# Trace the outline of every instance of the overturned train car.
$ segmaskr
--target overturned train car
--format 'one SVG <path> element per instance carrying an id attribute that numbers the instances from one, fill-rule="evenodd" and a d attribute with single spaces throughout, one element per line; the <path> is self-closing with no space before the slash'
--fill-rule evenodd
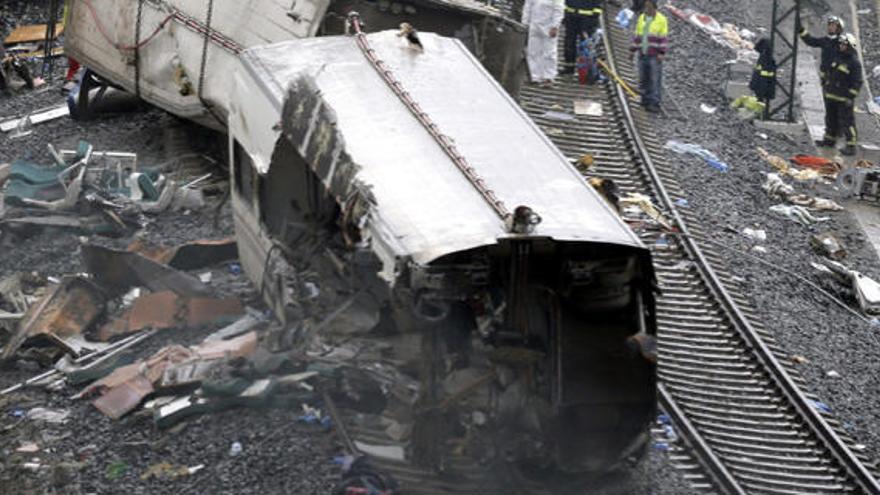
<path id="1" fill-rule="evenodd" d="M 219 130 L 224 130 L 230 99 L 231 72 L 241 51 L 246 48 L 294 39 L 341 33 L 348 10 L 357 8 L 373 30 L 390 28 L 406 21 L 419 29 L 458 38 L 485 64 L 496 79 L 512 94 L 517 94 L 525 70 L 524 49 L 527 34 L 524 26 L 506 18 L 496 9 L 474 0 L 384 0 L 367 2 L 362 0 L 226 0 L 70 0 L 65 46 L 67 53 L 80 61 L 101 79 L 173 114 Z M 87 113 L 88 89 L 86 85 L 86 97 L 78 99 L 83 114 Z"/>
<path id="2" fill-rule="evenodd" d="M 400 349 L 399 361 L 408 361 L 423 386 L 408 451 L 415 462 L 431 465 L 442 463 L 447 407 L 488 410 L 491 451 L 511 462 L 578 473 L 607 470 L 646 445 L 649 425 L 655 414 L 655 359 L 650 348 L 655 335 L 654 277 L 649 251 L 459 41 L 422 32 L 420 51 L 390 30 L 362 36 L 329 36 L 287 42 L 244 50 L 230 83 L 229 138 L 233 177 L 232 198 L 242 264 L 280 318 L 296 315 L 296 267 L 307 266 L 339 280 L 338 294 L 350 294 L 378 310 L 363 332 L 392 340 L 395 335 L 418 335 L 420 344 Z M 463 372 L 482 377 L 464 397 L 442 385 Z M 498 204 L 517 207 L 514 217 L 500 217 Z M 462 169 L 453 162 L 457 152 L 468 162 Z M 451 156 L 442 146 L 442 140 L 455 146 Z"/>

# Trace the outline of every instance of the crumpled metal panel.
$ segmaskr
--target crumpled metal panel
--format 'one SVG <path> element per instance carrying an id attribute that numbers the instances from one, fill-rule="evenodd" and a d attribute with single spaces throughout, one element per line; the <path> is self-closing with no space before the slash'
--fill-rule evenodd
<path id="1" fill-rule="evenodd" d="M 194 296 L 207 295 L 210 291 L 208 287 L 198 279 L 186 273 L 158 263 L 138 253 L 111 249 L 96 245 L 87 244 L 82 246 L 81 253 L 84 264 L 88 271 L 94 275 L 97 281 L 107 288 L 120 293 L 131 287 L 146 287 L 154 291 L 160 291 L 169 290 L 181 296 Z"/>
<path id="2" fill-rule="evenodd" d="M 29 339 L 36 337 L 43 337 L 47 338 L 66 351 L 77 355 L 82 347 L 79 337 L 105 310 L 105 297 L 98 288 L 88 280 L 78 277 L 64 278 L 60 284 L 52 286 L 40 300 L 31 306 L 20 321 L 18 329 L 0 354 L 0 360 L 8 360 Z"/>
<path id="3" fill-rule="evenodd" d="M 237 88 L 238 92 L 249 88 L 248 100 L 254 101 L 253 86 L 261 87 L 280 114 L 290 93 L 292 97 L 283 116 L 294 121 L 282 123 L 286 133 L 292 132 L 302 155 L 327 156 L 326 144 L 342 143 L 341 149 L 328 148 L 337 159 L 328 166 L 310 162 L 313 169 L 330 172 L 323 181 L 334 194 L 359 182 L 358 190 L 368 191 L 372 203 L 368 228 L 377 242 L 395 256 L 408 256 L 423 264 L 449 253 L 495 243 L 497 239 L 508 235 L 502 222 L 424 128 L 390 90 L 358 48 L 354 38 L 341 36 L 298 40 L 248 50 L 241 55 L 245 71 L 256 83 Z M 563 241 L 589 241 L 643 247 L 639 240 L 584 180 L 561 153 L 457 40 L 420 32 L 424 53 L 412 49 L 393 31 L 368 34 L 370 43 L 410 94 L 452 140 L 486 183 L 512 209 L 522 204 L 531 207 L 544 219 L 533 234 Z M 278 115 L 248 115 L 250 130 L 274 126 Z M 256 156 L 255 164 L 270 164 L 271 156 Z M 317 144 L 325 144 L 325 153 L 311 153 Z M 307 125 L 306 132 L 295 132 L 295 128 Z M 263 154 L 264 145 L 251 153 Z"/>

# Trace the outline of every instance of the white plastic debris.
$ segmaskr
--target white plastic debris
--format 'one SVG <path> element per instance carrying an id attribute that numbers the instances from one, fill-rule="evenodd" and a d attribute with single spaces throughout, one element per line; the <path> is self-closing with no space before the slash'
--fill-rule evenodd
<path id="1" fill-rule="evenodd" d="M 405 460 L 404 448 L 394 445 L 374 445 L 355 440 L 354 443 L 358 450 L 364 453 L 378 458 L 390 460 L 401 461 Z"/>
<path id="2" fill-rule="evenodd" d="M 841 376 L 838 372 L 834 370 L 831 370 L 827 372 L 826 375 L 827 376 L 831 378 L 838 378 Z"/>
<path id="3" fill-rule="evenodd" d="M 35 453 L 40 451 L 40 447 L 36 443 L 32 442 L 23 442 L 15 451 L 18 453 Z"/>
<path id="4" fill-rule="evenodd" d="M 229 454 L 232 458 L 241 454 L 243 450 L 242 444 L 241 443 L 236 441 L 232 443 L 230 447 Z"/>
<path id="5" fill-rule="evenodd" d="M 761 254 L 765 254 L 767 253 L 767 249 L 763 246 L 757 245 L 752 248 L 752 251 Z"/>
<path id="6" fill-rule="evenodd" d="M 876 65 L 872 70 L 872 76 L 875 78 L 880 78 L 880 65 Z"/>
<path id="7" fill-rule="evenodd" d="M 700 106 L 701 111 L 708 114 L 713 114 L 717 111 L 717 107 L 711 106 L 704 103 L 703 102 Z"/>
<path id="8" fill-rule="evenodd" d="M 551 110 L 546 111 L 544 114 L 540 116 L 551 120 L 564 121 L 571 121 L 575 120 L 575 116 L 564 112 L 557 111 Z"/>
<path id="9" fill-rule="evenodd" d="M 791 220 L 806 226 L 816 223 L 830 220 L 830 217 L 817 217 L 810 213 L 808 209 L 804 207 L 795 205 L 775 205 L 770 207 L 770 211 L 777 214 L 788 218 Z"/>
<path id="10" fill-rule="evenodd" d="M 582 115 L 600 117 L 603 115 L 603 108 L 601 103 L 599 102 L 587 100 L 574 100 L 574 113 L 577 115 Z"/>
<path id="11" fill-rule="evenodd" d="M 755 240 L 762 241 L 762 242 L 767 240 L 767 235 L 765 230 L 759 229 L 746 228 L 742 231 L 745 236 Z"/>
<path id="12" fill-rule="evenodd" d="M 122 297 L 122 303 L 123 307 L 128 307 L 132 305 L 134 301 L 141 297 L 142 293 L 142 288 L 133 288 Z"/>
<path id="13" fill-rule="evenodd" d="M 212 272 L 206 272 L 199 275 L 199 277 L 200 281 L 206 284 L 209 284 L 212 280 L 213 276 Z"/>
<path id="14" fill-rule="evenodd" d="M 55 424 L 61 424 L 66 422 L 70 414 L 70 412 L 66 410 L 55 410 L 40 407 L 29 410 L 27 413 L 27 419 L 34 421 L 43 421 Z"/>
<path id="15" fill-rule="evenodd" d="M 772 198 L 786 199 L 795 193 L 794 189 L 792 186 L 785 183 L 778 174 L 772 173 L 768 173 L 767 178 L 762 187 L 767 193 Z"/>

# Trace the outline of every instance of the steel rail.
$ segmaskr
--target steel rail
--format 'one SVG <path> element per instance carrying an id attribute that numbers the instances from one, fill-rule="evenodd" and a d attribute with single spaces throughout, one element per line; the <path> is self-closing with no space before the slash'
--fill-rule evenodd
<path id="1" fill-rule="evenodd" d="M 788 402 L 865 492 L 880 494 L 880 483 L 833 429 L 826 419 L 818 412 L 763 340 L 727 290 L 697 242 L 690 236 L 688 227 L 670 196 L 647 148 L 642 139 L 623 89 L 615 84 L 615 90 L 621 110 L 625 117 L 624 122 L 646 171 L 650 177 L 661 204 L 669 213 L 684 235 L 680 237 L 688 254 L 696 263 L 698 269 L 716 301 L 720 303 L 736 329 L 750 346 L 755 356 L 773 379 Z M 704 457 L 698 450 L 701 462 L 705 463 L 721 487 L 728 487 L 729 493 L 741 493 L 742 488 L 731 483 L 730 473 L 720 470 L 716 464 L 721 461 L 715 456 Z M 615 69 L 614 54 L 609 42 L 610 36 L 604 36 L 607 57 Z M 673 410 L 677 409 L 670 394 L 664 393 L 660 396 Z M 601 20 L 604 31 L 607 25 L 604 15 Z"/>

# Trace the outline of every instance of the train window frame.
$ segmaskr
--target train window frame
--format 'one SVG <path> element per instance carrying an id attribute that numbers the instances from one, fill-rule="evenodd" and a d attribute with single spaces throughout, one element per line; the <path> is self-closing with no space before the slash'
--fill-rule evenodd
<path id="1" fill-rule="evenodd" d="M 233 149 L 233 172 L 234 188 L 237 194 L 251 207 L 258 207 L 257 199 L 259 175 L 250 156 L 241 144 L 235 139 Z"/>

